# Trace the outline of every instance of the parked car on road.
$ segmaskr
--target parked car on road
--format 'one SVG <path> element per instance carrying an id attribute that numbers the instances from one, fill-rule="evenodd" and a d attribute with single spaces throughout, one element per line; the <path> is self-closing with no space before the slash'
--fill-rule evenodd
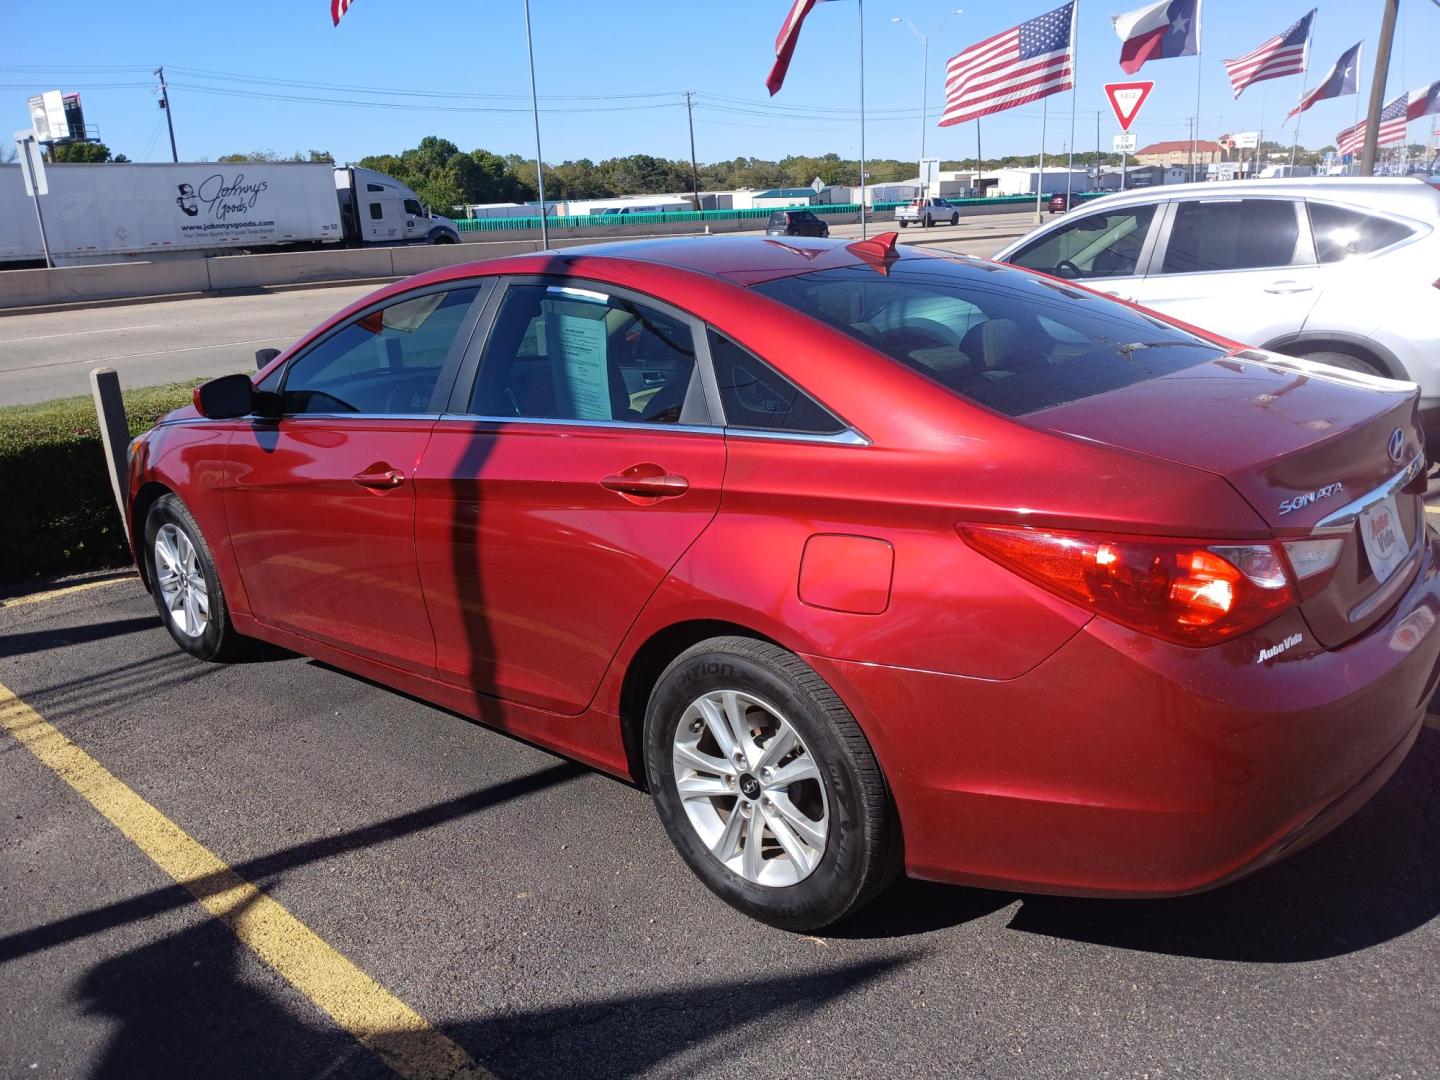
<path id="1" fill-rule="evenodd" d="M 1079 204 L 1078 194 L 1062 192 L 1058 192 L 1049 196 L 1047 203 L 1047 208 L 1050 214 L 1064 213 Z"/>
<path id="2" fill-rule="evenodd" d="M 902 229 L 917 223 L 924 227 L 928 227 L 940 221 L 952 225 L 958 224 L 959 209 L 945 198 L 932 197 L 915 200 L 911 203 L 895 208 L 895 220 Z"/>
<path id="3" fill-rule="evenodd" d="M 767 222 L 766 235 L 804 236 L 825 238 L 829 236 L 829 224 L 809 210 L 778 210 L 773 212 Z"/>
<path id="4" fill-rule="evenodd" d="M 1427 430 L 1440 435 L 1440 191 L 1414 178 L 1306 178 L 1168 186 L 1107 196 L 1006 246 L 995 258 L 1076 281 L 1242 342 L 1341 367 L 1420 383 Z"/>
<path id="5" fill-rule="evenodd" d="M 896 874 L 997 888 L 1118 896 L 1185 894 L 1237 878 L 1320 836 L 1377 791 L 1411 748 L 1439 676 L 1440 544 L 1426 522 L 1415 386 L 1230 344 L 1058 280 L 1000 264 L 897 248 L 895 232 L 860 242 L 710 236 L 601 245 L 444 268 L 385 287 L 329 319 L 255 373 L 214 379 L 130 448 L 129 531 L 143 578 L 174 641 L 200 659 L 232 659 L 257 638 L 321 659 L 648 787 L 671 841 L 705 885 L 738 909 L 789 930 L 821 928 L 860 909 Z"/>

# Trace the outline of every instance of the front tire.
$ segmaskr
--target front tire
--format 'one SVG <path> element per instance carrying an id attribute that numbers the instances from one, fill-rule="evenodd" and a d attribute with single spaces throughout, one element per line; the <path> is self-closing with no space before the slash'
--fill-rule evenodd
<path id="1" fill-rule="evenodd" d="M 251 641 L 234 630 L 213 558 L 195 520 L 179 496 L 168 494 L 157 499 L 146 517 L 144 549 L 153 598 L 167 630 L 180 648 L 202 660 L 225 661 L 239 657 Z"/>
<path id="2" fill-rule="evenodd" d="M 852 715 L 832 689 L 801 659 L 772 644 L 729 636 L 702 642 L 676 658 L 662 674 L 651 696 L 645 722 L 645 763 L 650 789 L 666 832 L 692 870 L 717 896 L 744 913 L 783 930 L 813 931 L 840 921 L 870 902 L 892 880 L 900 865 L 901 839 L 889 791 L 871 748 Z"/>

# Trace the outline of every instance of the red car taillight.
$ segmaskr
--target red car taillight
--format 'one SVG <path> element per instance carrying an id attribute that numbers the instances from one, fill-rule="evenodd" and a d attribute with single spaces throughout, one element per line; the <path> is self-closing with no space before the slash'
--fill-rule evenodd
<path id="1" fill-rule="evenodd" d="M 1014 527 L 960 525 L 960 535 L 984 555 L 1034 583 L 1118 623 L 1181 645 L 1209 646 L 1261 626 L 1297 604 L 1298 599 L 1277 548 L 1271 544 L 1206 544 L 1202 542 L 1086 534 Z"/>

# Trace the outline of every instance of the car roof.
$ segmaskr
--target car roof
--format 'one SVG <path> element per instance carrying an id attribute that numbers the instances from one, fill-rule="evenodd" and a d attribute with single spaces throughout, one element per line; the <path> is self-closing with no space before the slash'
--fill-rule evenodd
<path id="1" fill-rule="evenodd" d="M 1142 204 L 1177 199 L 1216 197 L 1236 198 L 1246 196 L 1287 196 L 1297 198 L 1314 198 L 1394 210 L 1404 208 L 1411 213 L 1433 218 L 1440 217 L 1440 191 L 1419 177 L 1301 177 L 1297 178 L 1271 178 L 1174 184 L 1141 188 L 1110 194 L 1085 203 L 1086 208 Z"/>

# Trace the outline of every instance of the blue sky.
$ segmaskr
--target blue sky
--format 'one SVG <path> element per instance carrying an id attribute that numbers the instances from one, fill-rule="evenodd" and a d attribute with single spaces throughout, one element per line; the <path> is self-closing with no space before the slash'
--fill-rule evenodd
<path id="1" fill-rule="evenodd" d="M 248 0 L 215 4 L 76 0 L 58 9 L 11 0 L 0 22 L 0 97 L 12 131 L 28 126 L 26 96 L 54 87 L 82 93 L 88 120 L 114 150 L 138 160 L 167 160 L 169 151 L 149 69 L 167 66 L 181 159 L 261 148 L 330 150 L 340 161 L 409 147 L 425 134 L 443 134 L 463 147 L 531 154 L 532 146 L 521 0 L 356 0 L 338 30 L 331 27 L 328 0 Z M 857 20 L 854 0 L 819 5 L 807 22 L 785 86 L 772 103 L 763 85 L 788 0 L 741 0 L 711 5 L 654 0 L 594 4 L 576 0 L 531 0 L 546 161 L 646 152 L 678 159 L 689 155 L 682 90 L 697 90 L 696 137 L 699 159 L 858 152 Z M 1201 81 L 1202 136 L 1261 127 L 1272 137 L 1302 88 L 1299 77 L 1263 83 L 1233 100 L 1220 60 L 1249 50 L 1308 11 L 1311 0 L 1205 0 Z M 957 4 L 932 0 L 865 0 L 869 156 L 914 159 L 919 150 L 921 46 L 892 16 L 907 16 L 928 33 Z M 1057 5 L 1058 0 L 958 0 L 965 14 L 950 18 L 930 49 L 928 153 L 952 159 L 974 154 L 974 124 L 937 130 L 945 59 L 966 46 Z M 1106 148 L 1116 130 L 1100 85 L 1124 79 L 1109 16 L 1141 0 L 1080 0 L 1076 143 L 1081 150 L 1095 147 L 1097 109 Z M 1196 94 L 1197 60 L 1186 58 L 1149 63 L 1138 76 L 1158 83 L 1135 128 L 1141 142 L 1185 137 Z M 1440 78 L 1440 8 L 1428 0 L 1403 0 L 1389 93 Z M 1381 0 L 1320 2 L 1308 84 L 1316 82 L 1344 48 L 1365 37 L 1365 87 L 1381 14 Z M 1037 103 L 983 121 L 984 154 L 1033 153 L 1039 144 L 1041 106 Z M 1355 97 L 1321 103 L 1304 115 L 1301 142 L 1322 145 L 1355 119 Z M 1050 97 L 1047 149 L 1058 154 L 1069 138 L 1071 96 Z M 405 90 L 409 95 L 371 95 L 295 82 Z M 1421 140 L 1428 124 L 1415 122 L 1410 139 Z"/>

